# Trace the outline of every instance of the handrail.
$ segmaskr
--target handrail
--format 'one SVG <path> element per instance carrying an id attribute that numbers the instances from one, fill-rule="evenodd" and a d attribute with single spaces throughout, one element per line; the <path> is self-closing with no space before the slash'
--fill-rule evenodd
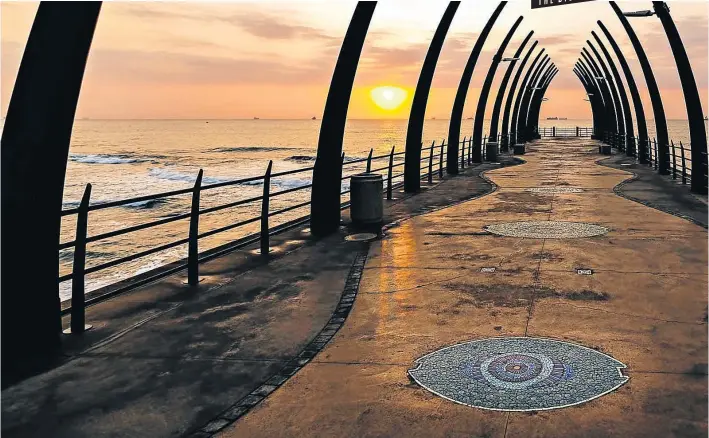
<path id="1" fill-rule="evenodd" d="M 170 268 L 165 271 L 172 273 L 187 267 L 190 274 L 189 285 L 197 284 L 197 266 L 202 259 L 197 252 L 197 242 L 201 239 L 262 220 L 261 232 L 240 239 L 241 243 L 262 240 L 262 248 L 268 248 L 268 237 L 281 229 L 281 224 L 269 229 L 267 218 L 275 216 L 310 205 L 310 200 L 285 207 L 275 211 L 269 211 L 268 204 L 269 198 L 312 188 L 312 183 L 270 193 L 270 180 L 278 177 L 311 171 L 314 167 L 308 167 L 271 173 L 271 162 L 265 175 L 251 177 L 205 185 L 201 185 L 203 172 L 201 170 L 193 187 L 114 201 L 89 205 L 90 191 L 89 187 L 80 206 L 62 211 L 62 216 L 77 214 L 86 218 L 88 212 L 140 202 L 187 194 L 192 194 L 192 211 L 177 215 L 86 237 L 86 220 L 77 221 L 77 236 L 83 236 L 72 241 L 63 242 L 58 245 L 58 250 L 75 247 L 75 254 L 85 251 L 86 244 L 190 218 L 190 232 L 188 237 L 90 267 L 81 266 L 77 269 L 75 260 L 74 271 L 80 272 L 82 276 L 106 269 L 159 252 L 189 243 L 188 262 L 177 269 L 169 263 Z M 264 194 L 204 209 L 198 208 L 201 191 L 251 182 L 263 181 Z M 246 219 L 198 234 L 199 216 L 222 210 L 261 201 L 263 205 L 261 215 Z M 372 150 L 367 158 L 342 162 L 343 167 L 366 162 L 368 171 L 375 172 L 387 171 L 387 175 L 383 175 L 387 181 L 383 193 L 389 200 L 392 189 L 403 186 L 403 182 L 394 180 L 403 177 L 404 173 L 393 174 L 392 169 L 403 166 L 404 162 L 394 164 L 394 157 L 404 155 L 405 151 L 396 152 L 393 148 L 389 154 L 373 156 Z M 421 175 L 421 179 L 432 177 L 432 163 L 434 158 L 438 158 L 439 178 L 443 178 L 443 173 L 439 171 L 445 166 L 446 156 L 444 151 L 448 146 L 444 143 L 427 147 L 430 152 L 421 158 L 421 162 L 428 161 L 429 172 Z M 389 165 L 371 170 L 371 161 L 388 159 Z M 74 280 L 74 272 L 58 277 L 59 282 Z M 78 294 L 84 295 L 83 281 L 75 283 L 79 285 L 81 290 L 76 291 L 72 290 L 72 297 Z M 77 301 L 78 309 L 71 310 L 73 319 L 75 310 L 77 314 L 83 313 L 84 304 Z M 309 214 L 289 222 L 308 221 Z M 341 204 L 342 210 L 349 206 L 349 200 Z M 349 189 L 341 192 L 341 196 L 350 193 Z M 350 175 L 344 175 L 341 180 L 349 179 Z M 90 304 L 96 301 L 92 298 Z M 137 283 L 144 284 L 142 280 Z"/>

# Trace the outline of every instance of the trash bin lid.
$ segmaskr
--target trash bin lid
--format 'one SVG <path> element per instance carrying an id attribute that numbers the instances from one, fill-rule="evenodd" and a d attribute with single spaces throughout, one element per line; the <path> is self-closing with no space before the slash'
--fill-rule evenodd
<path id="1" fill-rule="evenodd" d="M 352 175 L 351 178 L 352 180 L 363 181 L 375 181 L 382 180 L 382 175 L 373 173 L 364 173 L 360 174 Z"/>

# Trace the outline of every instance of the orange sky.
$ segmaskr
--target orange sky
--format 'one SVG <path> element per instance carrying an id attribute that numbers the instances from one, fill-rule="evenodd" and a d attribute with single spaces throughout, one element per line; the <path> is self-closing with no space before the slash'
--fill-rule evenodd
<path id="1" fill-rule="evenodd" d="M 108 118 L 308 118 L 321 115 L 340 45 L 356 1 L 310 1 L 294 2 L 104 2 L 88 62 L 77 117 Z M 480 88 L 494 52 L 512 23 L 521 15 L 525 17 L 506 52 L 510 57 L 529 30 L 534 30 L 540 47 L 545 47 L 560 70 L 548 93 L 541 117 L 589 118 L 591 113 L 580 85 L 571 71 L 580 50 L 593 29 L 601 35 L 595 21 L 601 19 L 613 33 L 630 62 L 648 110 L 652 114 L 643 76 L 629 41 L 607 2 L 597 1 L 531 11 L 529 0 L 521 0 L 508 3 L 487 41 L 475 71 L 464 115 L 472 117 Z M 396 85 L 413 92 L 429 42 L 448 2 L 389 0 L 377 6 L 364 49 L 349 110 L 349 118 L 408 118 L 412 93 L 399 110 L 387 111 L 375 107 L 368 92 L 377 85 Z M 427 110 L 427 117 L 448 118 L 462 68 L 479 33 L 498 2 L 477 0 L 461 3 L 440 57 Z M 1 2 L 0 102 L 3 115 L 6 111 L 22 53 L 38 2 Z M 646 49 L 661 89 L 668 119 L 687 118 L 680 83 L 664 32 L 656 17 L 630 19 Z M 671 11 L 690 56 L 706 114 L 707 108 L 707 61 L 709 6 L 705 1 L 671 1 Z M 651 9 L 649 1 L 618 2 L 623 10 Z M 502 78 L 506 64 L 500 65 L 495 82 Z M 493 88 L 487 114 L 488 118 L 495 95 Z"/>

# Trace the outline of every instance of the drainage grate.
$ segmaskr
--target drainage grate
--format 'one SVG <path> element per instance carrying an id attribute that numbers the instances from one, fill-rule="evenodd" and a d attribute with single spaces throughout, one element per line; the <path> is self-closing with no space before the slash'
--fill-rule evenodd
<path id="1" fill-rule="evenodd" d="M 593 274 L 593 270 L 591 269 L 579 268 L 576 270 L 578 275 L 591 275 Z"/>
<path id="2" fill-rule="evenodd" d="M 481 267 L 481 272 L 484 273 L 493 273 L 497 270 L 496 269 L 495 267 L 483 267 L 482 269 Z"/>

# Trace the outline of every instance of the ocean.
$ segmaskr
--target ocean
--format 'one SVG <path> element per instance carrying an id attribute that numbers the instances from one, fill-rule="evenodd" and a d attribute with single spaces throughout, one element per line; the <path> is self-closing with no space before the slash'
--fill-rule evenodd
<path id="1" fill-rule="evenodd" d="M 273 159 L 273 173 L 313 166 L 321 120 L 76 120 L 73 132 L 63 200 L 64 209 L 78 206 L 87 182 L 92 184 L 91 204 L 106 202 L 192 187 L 199 170 L 204 170 L 203 185 L 262 175 L 269 161 Z M 87 246 L 87 268 L 188 237 L 188 220 L 182 220 L 145 230 L 91 243 Z M 191 195 L 187 194 L 156 201 L 144 202 L 90 212 L 88 236 L 189 212 Z M 371 147 L 377 155 L 388 154 L 394 146 L 398 152 L 404 149 L 407 120 L 350 120 L 347 124 L 343 150 L 348 161 L 367 157 Z M 88 275 L 86 279 L 87 292 L 186 257 L 187 249 L 184 245 Z M 201 200 L 201 209 L 260 195 L 263 189 L 260 180 L 251 183 L 204 191 Z M 260 215 L 261 205 L 257 202 L 203 215 L 200 219 L 200 233 Z M 218 246 L 259 230 L 258 222 L 199 240 L 200 252 Z M 434 139 L 437 145 L 447 136 L 449 120 L 426 120 L 424 128 L 424 145 L 429 146 Z M 273 179 L 271 191 L 281 190 L 310 184 L 312 171 Z M 271 211 L 309 200 L 311 190 L 307 189 L 272 199 Z M 670 136 L 675 142 L 689 143 L 687 121 L 669 120 Z M 558 127 L 591 126 L 591 120 L 541 120 L 541 126 Z M 272 226 L 309 214 L 308 206 L 271 218 Z M 73 251 L 67 248 L 59 253 L 60 276 L 72 271 Z M 63 218 L 61 242 L 74 240 L 75 215 Z M 60 296 L 63 301 L 71 297 L 71 280 L 60 283 Z M 364 163 L 347 166 L 345 175 L 364 171 Z M 473 120 L 464 120 L 462 133 L 470 135 Z M 385 167 L 386 161 L 380 161 L 372 167 Z M 486 121 L 484 132 L 489 132 Z M 349 186 L 345 180 L 343 190 Z M 404 159 L 397 156 L 397 163 Z"/>

